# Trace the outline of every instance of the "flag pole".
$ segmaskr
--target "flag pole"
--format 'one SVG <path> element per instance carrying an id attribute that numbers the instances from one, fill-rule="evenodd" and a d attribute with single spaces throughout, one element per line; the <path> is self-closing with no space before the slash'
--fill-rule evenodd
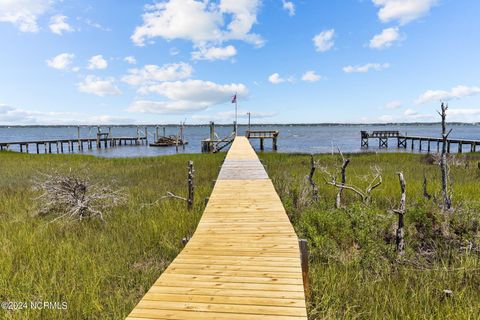
<path id="1" fill-rule="evenodd" d="M 237 135 L 238 125 L 238 119 L 237 108 L 238 110 L 237 106 L 237 103 L 238 97 L 236 92 L 235 95 L 235 135 Z"/>

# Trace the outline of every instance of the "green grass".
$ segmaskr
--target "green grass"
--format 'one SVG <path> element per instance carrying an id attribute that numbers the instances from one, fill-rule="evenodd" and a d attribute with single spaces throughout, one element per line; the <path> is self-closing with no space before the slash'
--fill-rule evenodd
<path id="1" fill-rule="evenodd" d="M 76 155 L 28 155 L 2 152 L 0 158 L 0 301 L 67 301 L 68 310 L 25 310 L 5 312 L 0 310 L 0 319 L 123 319 L 182 248 L 181 239 L 193 233 L 204 208 L 204 198 L 210 194 L 224 155 L 182 155 L 137 159 L 107 159 Z M 349 183 L 365 186 L 368 182 L 364 177 L 375 164 L 382 169 L 384 182 L 372 195 L 371 205 L 366 206 L 354 195 L 346 190 L 344 208 L 334 209 L 336 190 L 324 184 L 320 170 L 315 178 L 320 190 L 320 200 L 317 204 L 310 201 L 305 177 L 309 170 L 309 155 L 260 154 L 299 236 L 308 239 L 310 248 L 310 277 L 312 296 L 309 302 L 309 319 L 477 319 L 480 308 L 480 254 L 462 249 L 470 241 L 475 249 L 480 246 L 480 206 L 478 157 L 471 156 L 461 165 L 452 167 L 453 199 L 455 214 L 443 214 L 435 201 L 423 199 L 422 181 L 425 172 L 429 181 L 429 192 L 439 198 L 439 168 L 428 163 L 426 156 L 407 154 L 369 154 L 353 155 L 347 178 Z M 48 223 L 53 217 L 38 217 L 34 215 L 36 208 L 42 204 L 34 201 L 36 194 L 32 189 L 32 181 L 38 174 L 53 169 L 87 172 L 96 181 L 108 183 L 115 179 L 115 187 L 126 189 L 127 202 L 108 213 L 106 225 L 96 221 L 85 221 L 67 224 Z M 407 251 L 404 259 L 398 262 L 394 248 L 394 231 L 396 216 L 388 211 L 398 204 L 400 193 L 396 171 L 404 171 L 407 187 L 406 241 Z M 168 191 L 186 195 L 187 160 L 194 160 L 196 172 L 196 198 L 194 209 L 189 213 L 184 202 L 169 199 L 155 206 L 141 206 L 153 202 Z M 319 155 L 314 158 L 332 171 L 339 158 L 331 155 Z M 453 290 L 453 298 L 444 298 L 443 289 Z"/>
<path id="2" fill-rule="evenodd" d="M 50 311 L 23 310 L 7 312 L 0 310 L 0 319 L 122 319 L 128 314 L 143 295 L 182 248 L 181 239 L 193 233 L 204 208 L 204 198 L 210 195 L 223 155 L 184 155 L 138 159 L 108 159 L 71 155 L 29 155 L 0 152 L 0 301 L 64 301 L 68 303 L 68 310 Z M 34 213 L 38 204 L 33 199 L 32 181 L 39 172 L 49 171 L 53 168 L 87 171 L 96 181 L 107 182 L 116 179 L 115 188 L 124 188 L 129 197 L 127 203 L 108 212 L 106 225 L 95 221 L 85 221 L 66 225 L 54 223 L 49 224 L 53 217 L 35 217 Z M 187 163 L 190 159 L 194 161 L 196 172 L 196 202 L 193 211 L 187 211 L 185 202 L 174 200 L 163 201 L 160 205 L 141 208 L 142 204 L 151 203 L 169 191 L 186 196 Z"/>
<path id="3" fill-rule="evenodd" d="M 448 214 L 441 212 L 438 203 L 441 198 L 440 187 L 440 171 L 437 165 L 429 164 L 429 156 L 409 154 L 361 154 L 351 155 L 352 162 L 347 170 L 347 183 L 362 186 L 368 185 L 369 180 L 364 178 L 370 171 L 373 164 L 382 169 L 384 181 L 380 187 L 373 191 L 371 205 L 365 205 L 350 191 L 345 191 L 345 208 L 334 209 L 336 189 L 325 184 L 322 172 L 318 170 L 314 178 L 320 190 L 320 201 L 313 203 L 308 193 L 309 185 L 304 182 L 308 173 L 310 157 L 305 155 L 273 154 L 261 154 L 262 158 L 299 236 L 308 239 L 310 250 L 310 280 L 313 293 L 309 303 L 309 319 L 478 319 L 480 310 L 480 251 L 466 252 L 465 246 L 470 242 L 475 250 L 480 250 L 480 171 L 477 165 L 480 157 L 469 155 L 457 165 L 451 167 L 452 188 L 455 211 Z M 395 250 L 395 232 L 397 217 L 389 210 L 398 207 L 400 190 L 397 172 L 404 172 L 407 186 L 406 241 L 407 250 L 404 259 L 398 259 Z M 318 155 L 314 158 L 323 166 L 333 169 L 340 160 L 338 156 Z M 423 196 L 423 174 L 428 178 L 428 191 L 438 200 L 426 200 Z M 453 290 L 453 297 L 445 298 L 444 289 Z"/>

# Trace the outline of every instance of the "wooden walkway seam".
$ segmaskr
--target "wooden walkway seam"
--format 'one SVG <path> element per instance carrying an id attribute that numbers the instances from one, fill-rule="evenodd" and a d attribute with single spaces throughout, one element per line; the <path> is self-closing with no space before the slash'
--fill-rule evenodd
<path id="1" fill-rule="evenodd" d="M 226 156 L 208 203 L 196 231 L 185 247 L 144 296 L 126 319 L 133 320 L 158 319 L 176 319 L 181 320 L 200 319 L 213 319 L 306 320 L 307 317 L 298 239 L 272 183 L 246 137 L 236 137 Z"/>

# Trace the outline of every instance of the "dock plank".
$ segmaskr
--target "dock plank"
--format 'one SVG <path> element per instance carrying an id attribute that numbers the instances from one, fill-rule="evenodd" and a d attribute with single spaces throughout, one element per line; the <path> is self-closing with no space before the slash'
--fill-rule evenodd
<path id="1" fill-rule="evenodd" d="M 150 319 L 249 319 L 274 320 L 291 319 L 306 320 L 307 316 L 299 249 L 297 237 L 278 195 L 262 164 L 247 139 L 243 137 L 237 137 L 228 152 L 201 220 L 193 236 L 182 251 L 148 291 L 127 318 L 131 320 Z"/>

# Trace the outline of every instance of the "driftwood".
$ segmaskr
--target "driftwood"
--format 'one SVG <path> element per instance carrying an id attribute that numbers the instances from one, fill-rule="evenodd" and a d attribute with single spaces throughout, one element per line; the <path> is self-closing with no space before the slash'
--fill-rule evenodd
<path id="1" fill-rule="evenodd" d="M 38 178 L 34 183 L 34 189 L 38 190 L 42 192 L 35 200 L 40 206 L 38 211 L 38 215 L 46 215 L 52 213 L 57 216 L 51 222 L 61 220 L 68 221 L 81 220 L 91 218 L 97 218 L 105 223 L 104 215 L 107 210 L 124 202 L 125 198 L 124 192 L 119 189 L 114 189 L 110 186 L 93 183 L 88 176 L 72 173 L 71 171 L 67 174 L 62 174 L 57 172 L 49 173 L 40 173 Z"/>
<path id="2" fill-rule="evenodd" d="M 441 107 L 441 112 L 437 113 L 441 116 L 442 122 L 442 151 L 441 156 L 440 163 L 442 178 L 442 187 L 443 205 L 445 209 L 450 209 L 452 204 L 448 189 L 449 170 L 447 160 L 447 145 L 448 137 L 452 131 L 452 128 L 447 134 L 446 123 L 446 114 L 448 109 L 448 105 L 442 102 Z"/>
<path id="3" fill-rule="evenodd" d="M 401 191 L 401 196 L 400 205 L 398 209 L 392 211 L 398 215 L 398 224 L 396 232 L 396 250 L 399 255 L 403 255 L 405 247 L 404 238 L 404 216 L 406 212 L 406 185 L 403 173 L 399 172 L 398 174 L 400 183 Z"/>

